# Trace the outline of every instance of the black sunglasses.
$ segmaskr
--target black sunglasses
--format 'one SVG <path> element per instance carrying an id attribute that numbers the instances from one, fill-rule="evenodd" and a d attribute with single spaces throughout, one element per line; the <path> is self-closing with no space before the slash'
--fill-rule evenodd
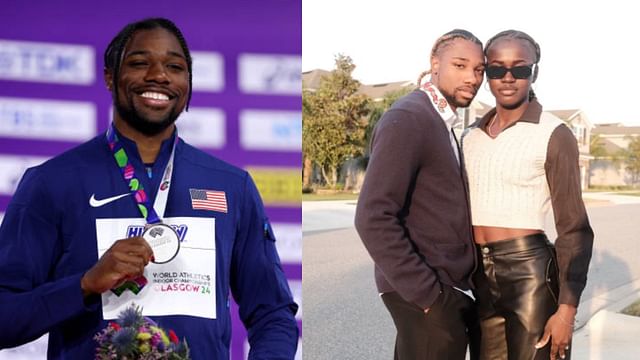
<path id="1" fill-rule="evenodd" d="M 527 79 L 532 75 L 534 63 L 530 65 L 515 66 L 511 68 L 507 68 L 503 66 L 490 66 L 486 67 L 486 74 L 489 79 L 502 79 L 509 71 L 515 79 Z"/>

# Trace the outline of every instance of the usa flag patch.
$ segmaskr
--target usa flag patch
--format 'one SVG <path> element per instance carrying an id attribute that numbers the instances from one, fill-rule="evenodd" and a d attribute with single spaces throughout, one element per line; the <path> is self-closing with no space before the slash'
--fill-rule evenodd
<path id="1" fill-rule="evenodd" d="M 194 189 L 189 189 L 191 200 L 192 208 L 195 210 L 205 210 L 216 211 L 220 212 L 227 213 L 227 208 L 226 193 L 223 191 L 208 190 Z"/>

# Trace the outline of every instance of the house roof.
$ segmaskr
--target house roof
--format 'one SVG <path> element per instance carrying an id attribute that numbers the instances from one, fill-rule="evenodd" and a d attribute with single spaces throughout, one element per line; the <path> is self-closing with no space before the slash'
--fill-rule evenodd
<path id="1" fill-rule="evenodd" d="M 607 154 L 612 155 L 614 155 L 625 149 L 617 145 L 613 142 L 605 138 L 602 138 L 601 141 L 604 148 Z"/>
<path id="2" fill-rule="evenodd" d="M 384 83 L 369 85 L 361 85 L 358 91 L 358 93 L 366 95 L 376 101 L 383 99 L 386 93 L 400 90 L 406 87 L 414 87 L 415 85 L 409 81 L 399 81 L 397 82 Z M 315 70 L 307 71 L 302 73 L 302 84 L 303 89 L 314 90 L 318 89 L 320 87 L 320 83 L 323 77 L 331 74 L 331 71 L 319 69 L 313 69 Z"/>
<path id="3" fill-rule="evenodd" d="M 330 74 L 332 72 L 320 69 L 319 69 L 315 69 L 310 71 L 304 72 L 302 74 L 302 89 L 310 89 L 314 90 L 319 88 L 321 79 L 322 77 Z"/>
<path id="4" fill-rule="evenodd" d="M 608 124 L 604 125 L 598 125 L 592 130 L 592 134 L 606 135 L 615 136 L 640 135 L 640 126 L 633 126 L 611 125 Z"/>
<path id="5" fill-rule="evenodd" d="M 548 112 L 565 121 L 569 121 L 570 120 L 578 114 L 578 113 L 582 111 L 578 109 L 567 109 L 563 110 L 548 110 Z"/>
<path id="6" fill-rule="evenodd" d="M 383 83 L 379 84 L 369 85 L 361 85 L 358 91 L 360 93 L 366 95 L 375 101 L 382 100 L 387 93 L 398 91 L 403 89 L 407 87 L 416 87 L 411 81 L 401 81 L 399 82 Z"/>

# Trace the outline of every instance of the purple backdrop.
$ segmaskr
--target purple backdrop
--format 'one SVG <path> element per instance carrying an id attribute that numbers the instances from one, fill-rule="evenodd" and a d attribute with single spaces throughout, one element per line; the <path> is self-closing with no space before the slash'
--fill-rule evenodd
<path id="1" fill-rule="evenodd" d="M 80 143 L 105 130 L 110 120 L 111 99 L 103 83 L 102 71 L 103 67 L 102 55 L 107 44 L 126 23 L 148 17 L 162 16 L 173 20 L 183 32 L 191 50 L 202 54 L 202 74 L 207 73 L 208 83 L 197 87 L 198 69 L 194 67 L 194 87 L 191 109 L 215 110 L 219 113 L 210 137 L 204 136 L 202 128 L 211 125 L 206 114 L 192 123 L 192 136 L 199 136 L 195 145 L 233 164 L 251 169 L 283 171 L 283 175 L 268 179 L 283 186 L 284 190 L 266 196 L 257 179 L 278 238 L 283 237 L 287 240 L 279 246 L 284 268 L 299 302 L 301 298 L 301 217 L 300 204 L 292 194 L 299 194 L 297 178 L 301 162 L 300 147 L 301 125 L 300 107 L 301 1 L 191 1 L 179 2 L 163 0 L 148 2 L 117 0 L 97 3 L 78 0 L 63 1 L 32 1 L 4 3 L 0 12 L 0 147 L 0 188 L 0 219 L 11 197 L 12 188 L 29 162 L 51 157 Z M 51 107 L 40 101 L 86 102 L 95 109 L 95 119 L 88 123 L 90 130 L 72 136 L 51 134 L 46 128 L 56 126 L 64 112 L 49 114 Z M 245 359 L 245 332 L 235 314 L 232 359 Z M 79 46 L 95 56 L 78 62 L 71 56 L 74 46 Z M 246 129 L 259 127 L 259 136 Z M 190 135 L 181 131 L 181 135 L 188 141 Z M 222 141 L 209 141 L 214 137 Z"/>

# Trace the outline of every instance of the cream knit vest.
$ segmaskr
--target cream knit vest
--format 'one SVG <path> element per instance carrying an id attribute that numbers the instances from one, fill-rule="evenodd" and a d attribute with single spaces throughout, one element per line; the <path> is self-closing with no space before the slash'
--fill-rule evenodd
<path id="1" fill-rule="evenodd" d="M 528 229 L 544 229 L 545 216 L 550 207 L 550 194 L 545 171 L 545 164 L 550 137 L 554 130 L 564 122 L 550 114 L 542 112 L 539 124 L 520 121 L 513 126 L 505 130 L 492 140 L 481 128 L 470 128 L 463 136 L 462 144 L 465 164 L 469 182 L 472 222 L 473 226 L 487 226 Z"/>

